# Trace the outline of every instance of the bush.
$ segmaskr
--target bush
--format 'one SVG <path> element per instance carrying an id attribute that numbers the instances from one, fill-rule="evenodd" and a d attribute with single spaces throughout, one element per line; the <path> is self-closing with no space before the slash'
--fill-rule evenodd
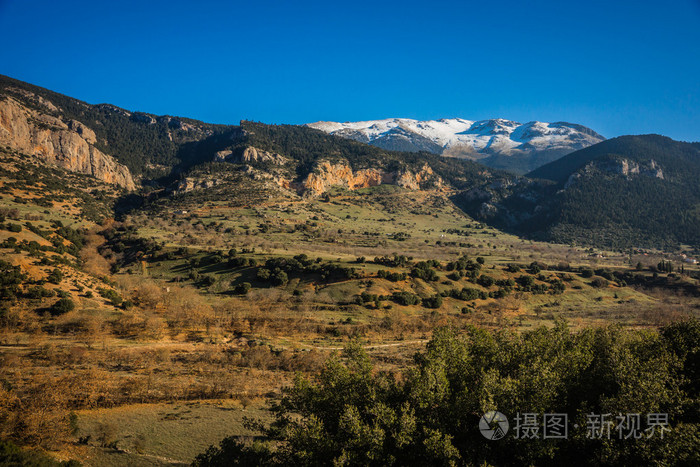
<path id="1" fill-rule="evenodd" d="M 261 268 L 257 270 L 256 278 L 259 280 L 263 281 L 267 281 L 270 279 L 271 275 L 271 271 L 265 268 Z"/>
<path id="2" fill-rule="evenodd" d="M 495 281 L 492 277 L 485 275 L 481 275 L 477 280 L 477 284 L 487 288 L 493 286 L 495 282 Z"/>
<path id="3" fill-rule="evenodd" d="M 437 295 L 433 297 L 427 297 L 422 299 L 422 306 L 428 308 L 433 308 L 431 309 L 439 308 L 442 304 L 442 300 L 443 302 L 442 296 L 438 295 Z"/>
<path id="4" fill-rule="evenodd" d="M 271 277 L 271 280 L 274 285 L 285 285 L 288 281 L 288 275 L 283 271 L 275 271 Z"/>
<path id="5" fill-rule="evenodd" d="M 52 283 L 55 284 L 59 284 L 62 280 L 64 276 L 61 270 L 56 268 L 51 272 L 47 278 L 47 281 Z"/>
<path id="6" fill-rule="evenodd" d="M 420 262 L 416 264 L 416 267 L 411 270 L 411 276 L 417 278 L 427 281 L 437 281 L 439 278 L 435 270 L 431 268 L 430 264 L 426 262 Z"/>
<path id="7" fill-rule="evenodd" d="M 246 282 L 244 282 L 235 286 L 234 291 L 235 294 L 243 295 L 247 293 L 251 290 L 252 287 L 250 283 Z"/>
<path id="8" fill-rule="evenodd" d="M 516 273 L 521 271 L 521 267 L 519 265 L 515 264 L 509 264 L 506 269 L 507 271 L 512 273 Z"/>
<path id="9" fill-rule="evenodd" d="M 528 275 L 522 275 L 517 278 L 517 282 L 521 287 L 528 288 L 534 285 L 534 279 L 532 276 Z"/>
<path id="10" fill-rule="evenodd" d="M 26 274 L 24 274 L 19 266 L 15 266 L 8 262 L 0 259 L 0 302 L 13 302 L 20 293 L 19 285 L 26 279 Z"/>
<path id="11" fill-rule="evenodd" d="M 407 277 L 406 273 L 393 272 L 384 270 L 379 270 L 377 273 L 377 277 L 386 279 L 393 282 L 404 281 Z"/>
<path id="12" fill-rule="evenodd" d="M 51 297 L 55 296 L 56 294 L 53 290 L 45 288 L 41 286 L 34 286 L 36 287 L 29 288 L 26 293 L 26 296 L 31 299 L 37 300 L 42 298 Z"/>
<path id="13" fill-rule="evenodd" d="M 115 307 L 121 305 L 122 299 L 118 293 L 115 290 L 111 289 L 100 288 L 98 290 L 101 296 L 109 301 Z"/>
<path id="14" fill-rule="evenodd" d="M 406 306 L 419 304 L 422 301 L 418 295 L 407 292 L 394 292 L 391 297 L 391 300 L 395 302 L 400 305 Z"/>
<path id="15" fill-rule="evenodd" d="M 479 299 L 481 295 L 479 289 L 470 288 L 466 288 L 460 289 L 462 290 L 454 289 L 450 291 L 449 295 L 453 298 L 465 301 L 469 301 Z"/>
<path id="16" fill-rule="evenodd" d="M 537 262 L 533 262 L 529 265 L 528 272 L 531 274 L 535 275 L 540 273 L 542 269 L 541 265 Z"/>
<path id="17" fill-rule="evenodd" d="M 215 284 L 216 283 L 216 279 L 212 276 L 208 275 L 203 275 L 201 278 L 200 283 L 201 283 L 203 287 L 209 287 Z"/>
<path id="18" fill-rule="evenodd" d="M 75 309 L 75 303 L 69 298 L 62 298 L 55 302 L 50 309 L 50 313 L 54 316 L 58 316 L 69 312 Z"/>

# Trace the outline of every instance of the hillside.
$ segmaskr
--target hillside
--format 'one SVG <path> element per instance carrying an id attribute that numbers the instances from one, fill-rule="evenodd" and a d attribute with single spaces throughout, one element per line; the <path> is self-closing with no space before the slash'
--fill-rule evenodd
<path id="1" fill-rule="evenodd" d="M 618 137 L 589 146 L 536 169 L 523 178 L 481 165 L 494 157 L 511 158 L 524 148 L 550 151 L 587 145 L 603 138 L 581 125 L 532 123 L 523 125 L 503 120 L 476 122 L 461 120 L 419 122 L 399 119 L 351 124 L 319 123 L 312 126 L 274 125 L 245 121 L 238 126 L 208 124 L 189 119 L 128 111 L 108 104 L 93 105 L 9 78 L 0 77 L 0 140 L 6 147 L 63 169 L 88 175 L 132 191 L 141 183 L 156 199 L 189 192 L 204 193 L 207 200 L 245 193 L 253 199 L 290 198 L 321 195 L 335 188 L 354 190 L 389 184 L 412 190 L 438 190 L 476 219 L 516 233 L 543 240 L 620 248 L 644 247 L 676 250 L 685 244 L 697 248 L 698 146 L 655 135 Z M 357 141 L 350 131 L 362 132 L 373 145 L 398 131 L 421 131 L 429 144 L 414 146 L 388 145 L 409 150 L 402 153 Z M 479 162 L 432 154 L 434 144 L 453 151 L 470 140 L 481 153 Z M 123 197 L 117 204 L 120 213 L 137 205 L 131 201 L 143 193 L 137 189 L 133 198 Z"/>
<path id="2" fill-rule="evenodd" d="M 212 155 L 210 148 L 219 138 L 228 137 L 237 131 L 237 127 L 222 125 L 213 125 L 186 118 L 167 116 L 158 116 L 141 112 L 133 112 L 108 104 L 93 105 L 31 84 L 0 75 L 0 112 L 3 116 L 0 131 L 0 142 L 24 152 L 35 153 L 36 146 L 44 146 L 56 153 L 58 160 L 72 160 L 76 157 L 74 149 L 55 142 L 66 138 L 61 135 L 52 135 L 55 129 L 67 130 L 80 137 L 81 143 L 93 159 L 96 152 L 125 166 L 134 178 L 152 179 L 170 174 L 174 167 L 191 165 Z M 26 120 L 25 128 L 18 129 L 8 125 Z M 37 140 L 37 134 L 42 131 L 47 142 Z"/>
<path id="3" fill-rule="evenodd" d="M 700 270 L 679 254 L 592 249 L 587 245 L 616 245 L 627 233 L 636 245 L 643 230 L 616 231 L 617 238 L 583 223 L 591 214 L 619 215 L 617 206 L 629 200 L 630 223 L 642 214 L 652 217 L 646 239 L 651 245 L 677 247 L 676 232 L 666 229 L 674 208 L 659 208 L 660 199 L 672 199 L 691 221 L 693 148 L 663 140 L 655 157 L 602 155 L 577 166 L 568 183 L 514 176 L 472 161 L 419 152 L 395 152 L 301 126 L 241 122 L 240 126 L 212 126 L 174 117 L 146 117 L 106 105 L 92 106 L 37 88 L 6 87 L 1 100 L 17 113 L 3 112 L 2 128 L 13 130 L 0 146 L 0 407 L 0 457 L 23 452 L 4 441 L 44 450 L 61 459 L 89 459 L 91 465 L 184 465 L 228 435 L 269 438 L 270 430 L 247 422 L 252 416 L 267 424 L 275 419 L 269 408 L 301 376 L 315 381 L 334 353 L 352 341 L 372 362 L 360 366 L 395 381 L 407 381 L 417 352 L 443 345 L 442 327 L 466 336 L 481 327 L 489 338 L 472 350 L 482 356 L 488 347 L 498 355 L 518 355 L 525 370 L 536 360 L 520 351 L 549 352 L 543 332 L 554 332 L 552 342 L 589 357 L 581 368 L 608 364 L 607 349 L 618 349 L 617 338 L 635 339 L 648 331 L 617 331 L 592 348 L 583 329 L 614 323 L 622 328 L 652 328 L 697 315 L 700 308 Z M 531 387 L 550 387 L 512 367 L 512 360 L 499 367 L 529 395 Z M 567 400 L 582 381 L 600 381 L 600 371 L 585 372 L 557 391 Z M 659 375 L 652 370 L 627 384 L 637 391 Z M 129 170 L 134 186 L 115 183 L 119 170 Z M 693 372 L 678 367 L 678 378 L 665 383 L 675 387 Z M 498 384 L 499 379 L 483 379 L 484 368 L 473 366 L 480 384 Z M 427 445 L 422 429 L 410 438 L 415 446 Z M 567 365 L 543 369 L 558 380 Z M 539 242 L 537 238 L 572 238 L 568 244 Z M 599 396 L 593 393 L 580 407 L 597 407 Z M 432 395 L 433 374 L 428 372 L 430 384 L 413 386 Z M 673 419 L 683 421 L 684 412 L 669 405 Z M 684 352 L 659 356 L 681 363 Z M 698 230 L 681 223 L 691 241 Z M 616 190 L 637 186 L 636 197 Z M 533 341 L 502 340 L 523 334 Z M 228 455 L 213 448 L 202 456 Z M 604 374 L 628 374 L 624 366 Z M 477 418 L 469 422 L 478 440 Z M 92 165 L 75 164 L 83 154 Z M 409 394 L 399 383 L 390 390 Z M 564 332 L 564 319 L 573 330 Z"/>
<path id="4" fill-rule="evenodd" d="M 563 183 L 573 174 L 590 162 L 609 156 L 619 156 L 638 163 L 644 163 L 653 160 L 665 168 L 666 178 L 670 177 L 674 179 L 693 177 L 700 162 L 700 143 L 687 143 L 675 141 L 670 138 L 659 135 L 640 135 L 638 136 L 623 136 L 611 139 L 570 154 L 543 166 L 527 174 L 528 178 L 541 178 Z"/>
<path id="5" fill-rule="evenodd" d="M 355 178 L 359 187 L 387 183 L 418 186 L 415 175 L 433 170 L 446 184 L 459 188 L 472 185 L 495 172 L 471 162 L 440 158 L 432 154 L 400 153 L 330 136 L 320 131 L 292 125 L 269 125 L 243 121 L 240 126 L 208 124 L 191 119 L 129 111 L 109 104 L 92 105 L 61 94 L 7 77 L 0 77 L 0 142 L 11 148 L 65 169 L 90 175 L 108 183 L 115 183 L 132 191 L 139 182 L 152 186 L 168 185 L 173 182 L 181 183 L 189 169 L 199 164 L 215 161 L 251 166 L 272 177 L 281 185 L 299 192 L 310 191 L 320 195 L 327 186 L 339 183 L 352 186 Z M 307 181 L 309 174 L 321 171 L 321 179 L 327 178 L 332 181 Z"/>
<path id="6" fill-rule="evenodd" d="M 396 118 L 383 120 L 356 122 L 317 122 L 306 125 L 335 135 L 391 150 L 410 152 L 425 152 L 480 161 L 484 165 L 517 173 L 524 173 L 574 151 L 599 142 L 605 139 L 594 131 L 582 125 L 561 122 L 549 123 L 533 121 L 524 124 L 503 119 L 472 121 L 458 118 L 429 121 L 420 121 L 409 119 Z"/>
<path id="7" fill-rule="evenodd" d="M 528 174 L 532 181 L 521 180 L 501 189 L 494 189 L 479 193 L 473 191 L 461 199 L 477 217 L 516 231 L 551 241 L 621 248 L 654 248 L 679 249 L 686 244 L 696 251 L 700 246 L 700 148 L 698 144 L 678 142 L 658 135 L 618 137 L 573 153 Z"/>

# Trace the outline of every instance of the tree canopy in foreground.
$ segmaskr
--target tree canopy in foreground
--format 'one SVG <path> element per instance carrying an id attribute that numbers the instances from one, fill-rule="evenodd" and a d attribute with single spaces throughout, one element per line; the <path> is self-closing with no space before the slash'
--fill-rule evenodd
<path id="1" fill-rule="evenodd" d="M 276 418 L 270 425 L 256 424 L 263 436 L 251 442 L 229 437 L 196 458 L 197 466 L 242 465 L 557 465 L 698 465 L 700 461 L 700 378 L 700 322 L 690 321 L 670 325 L 658 331 L 625 330 L 611 327 L 571 332 L 563 322 L 554 328 L 543 328 L 519 334 L 473 328 L 460 336 L 448 328 L 437 331 L 424 352 L 415 355 L 415 364 L 400 376 L 376 371 L 364 350 L 356 342 L 328 360 L 322 373 L 313 380 L 300 377 L 273 408 Z M 569 439 L 515 439 L 514 420 L 517 413 L 568 413 Z M 589 414 L 611 414 L 613 422 L 618 414 L 641 414 L 640 438 L 619 439 L 617 425 L 610 427 L 610 440 L 605 435 L 591 439 L 587 427 Z M 488 410 L 498 410 L 510 418 L 511 430 L 502 440 L 485 440 L 479 430 L 479 419 Z M 645 432 L 645 414 L 668 414 L 668 432 Z"/>

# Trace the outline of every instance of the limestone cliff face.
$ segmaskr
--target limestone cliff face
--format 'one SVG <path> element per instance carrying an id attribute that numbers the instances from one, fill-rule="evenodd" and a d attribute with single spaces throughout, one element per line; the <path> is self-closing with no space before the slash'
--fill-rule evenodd
<path id="1" fill-rule="evenodd" d="M 416 173 L 406 170 L 400 172 L 396 174 L 395 184 L 409 189 L 418 190 L 424 187 L 428 184 L 433 184 L 435 188 L 439 188 L 443 186 L 442 179 L 434 173 L 431 167 L 426 164 L 424 164 L 420 171 Z"/>
<path id="2" fill-rule="evenodd" d="M 395 172 L 388 172 L 378 169 L 362 169 L 355 171 L 345 162 L 332 163 L 328 161 L 324 161 L 317 164 L 314 171 L 307 176 L 301 183 L 301 190 L 313 195 L 319 195 L 325 192 L 332 186 L 341 186 L 352 190 L 385 184 L 393 184 L 416 190 L 428 187 L 438 188 L 442 186 L 442 181 L 427 164 L 417 173 L 406 170 Z"/>
<path id="3" fill-rule="evenodd" d="M 189 177 L 180 181 L 174 191 L 174 194 L 180 194 L 189 192 L 194 190 L 198 190 L 211 188 L 217 186 L 222 181 L 215 179 L 207 179 L 201 180 L 194 178 Z"/>
<path id="4" fill-rule="evenodd" d="M 135 189 L 135 184 L 131 174 L 127 167 L 119 163 L 112 157 L 103 153 L 93 146 L 96 141 L 95 133 L 82 123 L 72 120 L 67 123 L 58 118 L 29 109 L 14 99 L 7 97 L 0 101 L 0 144 L 36 157 L 48 163 L 70 171 L 86 174 L 108 183 L 118 185 L 129 190 Z"/>
<path id="5" fill-rule="evenodd" d="M 644 163 L 639 163 L 635 161 L 624 158 L 615 158 L 610 160 L 600 161 L 591 161 L 579 171 L 570 175 L 565 184 L 564 189 L 568 188 L 584 177 L 593 177 L 601 171 L 610 174 L 622 176 L 629 180 L 637 176 L 644 176 L 653 178 L 664 179 L 664 174 L 662 169 L 654 159 Z"/>
<path id="6" fill-rule="evenodd" d="M 215 161 L 222 161 L 246 163 L 267 162 L 279 165 L 283 165 L 287 163 L 287 159 L 279 154 L 257 149 L 254 147 L 248 147 L 237 157 L 235 156 L 232 150 L 228 150 L 220 151 L 215 154 Z"/>

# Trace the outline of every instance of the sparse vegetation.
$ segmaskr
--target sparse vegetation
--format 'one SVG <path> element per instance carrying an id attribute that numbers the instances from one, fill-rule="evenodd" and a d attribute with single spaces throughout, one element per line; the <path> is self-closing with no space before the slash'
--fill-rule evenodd
<path id="1" fill-rule="evenodd" d="M 246 134 L 230 133 L 234 129 L 163 117 L 150 126 L 148 114 L 123 115 L 112 107 L 83 105 L 62 96 L 42 94 L 64 110 L 64 116 L 89 124 L 107 119 L 97 134 L 99 144 L 147 178 L 165 175 L 178 163 L 178 182 L 163 178 L 130 196 L 92 178 L 50 167 L 9 148 L 0 149 L 0 435 L 20 446 L 95 458 L 95 463 L 156 461 L 160 456 L 186 462 L 226 435 L 264 435 L 252 443 L 229 440 L 198 458 L 201 464 L 241 456 L 277 464 L 308 452 L 308 460 L 366 463 L 504 463 L 500 453 L 476 450 L 470 441 L 479 411 L 492 407 L 514 409 L 516 403 L 557 410 L 616 409 L 624 391 L 640 390 L 645 407 L 666 407 L 672 399 L 683 406 L 672 423 L 694 426 L 692 407 L 697 397 L 693 325 L 671 324 L 698 315 L 700 270 L 689 260 L 700 252 L 686 244 L 683 250 L 598 249 L 519 238 L 465 215 L 461 190 L 512 180 L 510 176 L 471 163 L 421 154 L 393 153 L 300 127 L 243 122 Z M 445 183 L 443 189 L 412 190 L 391 184 L 355 189 L 333 186 L 318 198 L 280 187 L 277 179 L 295 180 L 313 170 L 320 157 L 346 160 L 352 168 L 415 169 L 427 162 Z M 606 462 L 648 463 L 653 451 L 669 464 L 687 460 L 696 428 L 690 428 L 687 439 L 671 438 L 660 448 L 615 451 L 578 440 L 569 448 L 537 444 L 529 453 L 516 443 L 506 445 L 511 463 L 546 464 L 556 451 L 576 460 L 594 455 Z M 288 157 L 290 164 L 199 162 L 224 148 L 240 152 L 250 145 Z M 188 443 L 185 423 L 165 434 L 155 429 L 163 423 L 186 420 L 198 427 L 198 444 Z M 642 382 L 660 375 L 664 384 L 655 406 Z M 241 425 L 243 414 L 261 416 L 266 427 L 262 432 Z M 314 429 L 311 414 L 323 420 L 322 438 L 302 438 Z M 344 359 L 328 356 L 350 342 L 363 342 L 364 352 L 354 343 Z M 122 412 L 141 423 L 137 430 L 119 418 Z M 327 383 L 332 379 L 349 384 L 331 392 Z M 307 451 L 287 447 L 312 439 Z M 265 402 L 281 402 L 283 409 L 265 410 Z M 271 416 L 297 414 L 269 426 Z M 194 183 L 192 190 L 176 189 L 182 180 Z M 300 428 L 295 435 L 272 427 Z M 609 377 L 595 387 L 593 375 Z M 615 386 L 611 375 L 628 378 Z M 135 160 L 135 149 L 149 155 Z"/>

